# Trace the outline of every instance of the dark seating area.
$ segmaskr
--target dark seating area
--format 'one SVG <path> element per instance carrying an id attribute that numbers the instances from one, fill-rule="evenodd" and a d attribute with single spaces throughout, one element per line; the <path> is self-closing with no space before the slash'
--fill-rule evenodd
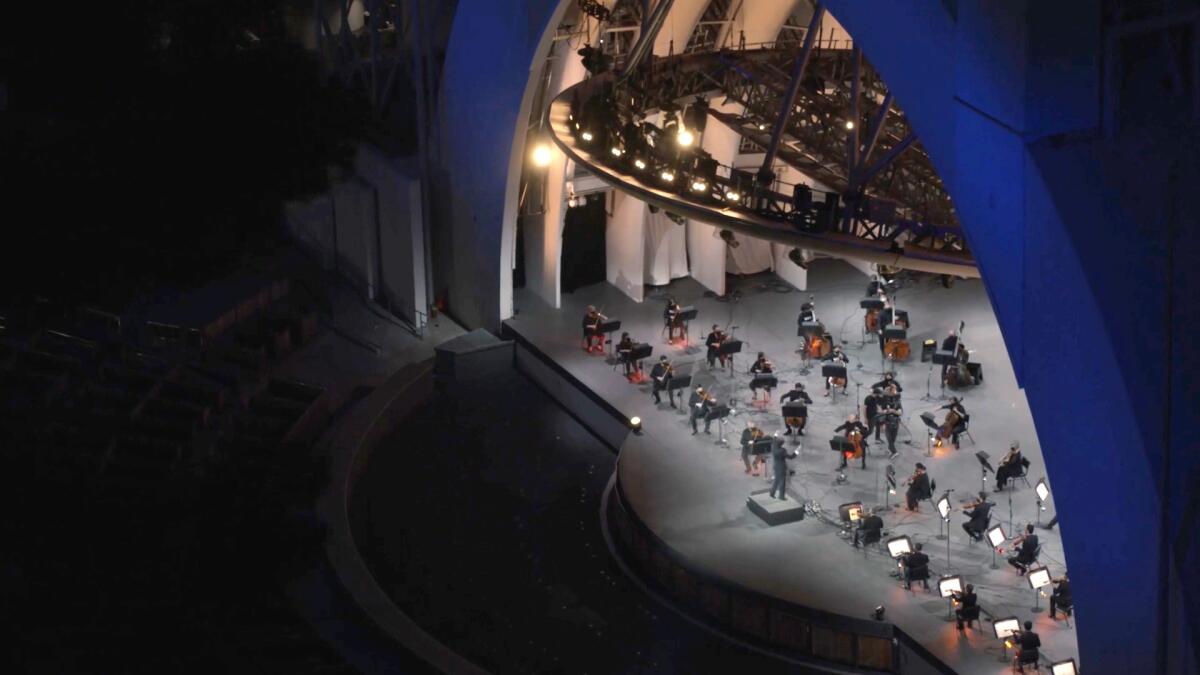
<path id="1" fill-rule="evenodd" d="M 1 589 L 16 597 L 12 605 L 22 620 L 13 643 L 26 646 L 18 654 L 0 650 L 0 660 L 23 665 L 19 672 L 121 672 L 122 646 L 155 644 L 163 664 L 178 663 L 177 649 L 207 672 L 245 671 L 247 661 L 255 672 L 342 672 L 349 669 L 291 609 L 281 587 L 295 560 L 319 554 L 322 533 L 309 513 L 324 479 L 323 461 L 314 456 L 313 443 L 329 421 L 330 407 L 323 388 L 272 376 L 272 369 L 283 357 L 312 340 L 318 325 L 314 300 L 276 279 L 257 290 L 240 284 L 253 302 L 228 294 L 228 307 L 206 306 L 220 330 L 144 320 L 137 313 L 74 308 L 0 312 L 0 450 L 9 468 L 3 503 L 25 522 L 2 525 L 9 551 L 0 555 L 0 566 L 14 582 Z M 201 641 L 225 646 L 197 656 L 193 653 Z M 157 625 L 169 606 L 173 626 Z"/>

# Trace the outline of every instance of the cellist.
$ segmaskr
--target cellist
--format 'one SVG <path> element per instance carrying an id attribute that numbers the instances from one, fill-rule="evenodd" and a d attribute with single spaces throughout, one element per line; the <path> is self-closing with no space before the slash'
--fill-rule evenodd
<path id="1" fill-rule="evenodd" d="M 846 439 L 853 447 L 852 451 L 842 453 L 842 460 L 839 469 L 847 468 L 849 457 L 861 457 L 861 468 L 865 470 L 865 454 L 863 442 L 867 429 L 858 419 L 854 413 L 847 417 L 847 421 L 835 429 L 835 433 L 843 432 Z"/>
<path id="2" fill-rule="evenodd" d="M 957 450 L 959 447 L 959 436 L 965 429 L 966 410 L 961 401 L 958 397 L 951 397 L 950 402 L 938 409 L 948 411 L 937 434 L 938 440 L 936 444 L 940 447 L 945 438 L 950 437 L 953 445 Z"/>

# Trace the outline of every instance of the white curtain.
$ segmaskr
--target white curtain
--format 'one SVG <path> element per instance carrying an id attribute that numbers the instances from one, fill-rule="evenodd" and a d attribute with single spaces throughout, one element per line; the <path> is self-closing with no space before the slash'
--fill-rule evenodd
<path id="1" fill-rule="evenodd" d="M 770 241 L 735 233 L 735 240 L 740 244 L 736 247 L 732 246 L 727 247 L 727 259 L 726 263 L 727 271 L 732 274 L 753 274 L 772 269 L 774 261 Z"/>
<path id="2" fill-rule="evenodd" d="M 691 276 L 698 282 L 718 295 L 724 295 L 725 291 L 726 256 L 725 245 L 717 234 L 718 230 L 713 226 L 690 219 L 687 224 L 687 242 Z"/>
<path id="3" fill-rule="evenodd" d="M 656 213 L 647 212 L 645 230 L 645 283 L 651 285 L 664 285 L 675 279 L 688 275 L 687 256 L 686 229 L 684 225 L 675 223 L 660 210 Z"/>

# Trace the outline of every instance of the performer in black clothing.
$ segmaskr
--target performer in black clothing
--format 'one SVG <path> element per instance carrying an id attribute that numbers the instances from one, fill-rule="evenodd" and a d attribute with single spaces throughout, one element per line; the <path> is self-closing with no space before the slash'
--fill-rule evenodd
<path id="1" fill-rule="evenodd" d="M 1033 524 L 1027 524 L 1025 534 L 1014 539 L 1014 544 L 1018 546 L 1016 555 L 1008 558 L 1008 563 L 1018 570 L 1019 575 L 1023 576 L 1027 571 L 1029 566 L 1036 561 L 1038 545 L 1038 537 L 1034 532 L 1034 528 Z"/>
<path id="2" fill-rule="evenodd" d="M 1004 488 L 1009 480 L 1020 474 L 1023 468 L 1022 455 L 1020 451 L 1018 441 L 1013 441 L 1008 452 L 999 464 L 996 470 L 996 491 L 998 492 Z"/>
<path id="3" fill-rule="evenodd" d="M 858 521 L 858 525 L 854 533 L 853 546 L 858 549 L 861 540 L 863 545 L 867 545 L 878 542 L 881 538 L 881 533 L 883 526 L 883 520 L 877 515 L 872 513 L 863 517 Z"/>
<path id="4" fill-rule="evenodd" d="M 977 597 L 973 584 L 967 584 L 963 592 L 955 592 L 952 596 L 958 603 L 959 607 L 956 611 L 957 629 L 961 631 L 964 630 L 964 625 L 969 626 L 979 618 L 980 610 Z"/>
<path id="5" fill-rule="evenodd" d="M 583 319 L 583 332 L 585 347 L 590 352 L 595 346 L 602 350 L 604 341 L 604 335 L 598 331 L 601 323 L 608 318 L 602 314 L 593 306 L 589 305 Z"/>
<path id="6" fill-rule="evenodd" d="M 932 494 L 932 487 L 925 466 L 921 463 L 916 463 L 914 474 L 905 481 L 909 486 L 906 492 L 906 508 L 910 511 L 919 511 L 919 501 L 930 498 Z"/>
<path id="7" fill-rule="evenodd" d="M 765 356 L 764 352 L 758 352 L 757 358 L 750 368 L 750 373 L 754 375 L 763 374 L 768 374 L 773 373 L 773 364 Z M 770 387 L 764 387 L 764 396 L 767 401 L 770 397 Z M 753 398 L 757 399 L 757 389 L 755 389 L 752 381 L 752 394 Z"/>
<path id="8" fill-rule="evenodd" d="M 707 434 L 711 434 L 710 426 L 713 420 L 709 415 L 712 410 L 717 407 L 718 403 L 717 398 L 710 392 L 706 393 L 699 415 L 705 419 L 704 432 Z"/>
<path id="9" fill-rule="evenodd" d="M 886 392 L 889 387 L 894 387 L 898 393 L 903 391 L 903 388 L 895 377 L 895 373 L 891 372 L 886 372 L 883 379 L 871 385 L 873 389 L 877 388 Z"/>
<path id="10" fill-rule="evenodd" d="M 617 345 L 617 351 L 623 364 L 624 374 L 628 377 L 634 372 L 640 371 L 641 367 L 639 362 L 631 358 L 631 353 L 635 345 L 628 332 L 623 332 L 620 340 Z"/>
<path id="11" fill-rule="evenodd" d="M 858 421 L 857 416 L 852 414 L 848 416 L 847 421 L 834 429 L 835 433 L 844 432 L 844 436 L 853 443 L 854 439 L 853 434 L 858 434 L 860 444 L 865 436 L 867 429 L 862 423 Z M 861 468 L 865 469 L 865 463 L 866 453 L 864 448 L 860 445 L 857 449 L 857 454 L 861 455 Z M 847 468 L 849 455 L 843 452 L 839 469 Z"/>
<path id="12" fill-rule="evenodd" d="M 961 525 L 965 532 L 975 541 L 982 541 L 986 529 L 990 521 L 990 511 L 994 504 L 987 501 L 986 492 L 979 491 L 979 500 L 962 508 L 969 520 Z"/>
<path id="13" fill-rule="evenodd" d="M 889 451 L 889 459 L 894 458 L 898 453 L 895 444 L 897 437 L 900 424 L 900 412 L 898 408 L 886 407 L 880 410 L 878 417 L 879 418 L 878 425 L 883 427 Z"/>
<path id="14" fill-rule="evenodd" d="M 943 428 L 939 435 L 939 448 L 942 439 L 948 434 L 951 438 L 952 443 L 956 450 L 959 446 L 959 436 L 966 431 L 966 411 L 960 399 L 956 397 L 951 397 L 950 402 L 938 409 L 949 411 L 955 413 L 956 417 L 952 422 L 943 419 Z"/>
<path id="15" fill-rule="evenodd" d="M 747 427 L 743 430 L 740 441 L 741 447 L 741 454 L 745 467 L 745 473 L 752 474 L 751 451 L 752 444 L 761 434 L 752 421 L 747 423 Z"/>
<path id="16" fill-rule="evenodd" d="M 789 471 L 786 460 L 796 458 L 797 452 L 789 452 L 785 449 L 781 439 L 775 437 L 771 452 L 773 463 L 773 470 L 774 478 L 770 492 L 771 497 L 775 497 L 778 493 L 778 499 L 786 501 L 786 481 Z"/>
<path id="17" fill-rule="evenodd" d="M 929 589 L 928 579 L 929 573 L 928 569 L 929 557 L 922 552 L 923 545 L 918 543 L 914 545 L 914 551 L 902 557 L 902 562 L 904 569 L 905 589 L 910 589 L 912 581 L 922 581 L 925 589 Z"/>
<path id="18" fill-rule="evenodd" d="M 674 340 L 676 328 L 680 331 L 682 337 L 682 326 L 675 320 L 682 307 L 672 298 L 668 298 L 663 314 L 664 321 L 668 331 L 668 341 Z"/>
<path id="19" fill-rule="evenodd" d="M 709 368 L 713 368 L 719 358 L 722 368 L 726 365 L 725 360 L 725 356 L 719 354 L 719 347 L 726 338 L 725 334 L 721 331 L 718 325 L 714 324 L 711 331 L 706 338 L 706 343 L 707 350 L 706 357 Z"/>
<path id="20" fill-rule="evenodd" d="M 849 361 L 849 357 L 843 352 L 841 346 L 834 346 L 829 354 L 820 360 L 827 361 L 844 365 L 848 365 Z M 843 389 L 844 394 L 848 386 L 848 377 L 838 382 L 834 382 L 835 378 L 830 377 L 826 378 L 825 387 L 826 391 L 825 396 L 830 396 L 831 385 L 840 384 Z"/>
<path id="21" fill-rule="evenodd" d="M 656 403 L 661 403 L 660 392 L 667 389 L 671 407 L 675 408 L 674 395 L 673 391 L 668 388 L 672 373 L 672 367 L 666 356 L 661 356 L 659 362 L 653 367 L 651 372 L 653 397 Z"/>
<path id="22" fill-rule="evenodd" d="M 959 338 L 956 331 L 952 330 L 943 340 L 941 344 L 941 351 L 945 352 L 949 352 L 957 358 L 959 346 Z M 941 376 L 943 383 L 946 381 L 947 375 L 951 364 L 943 364 Z"/>
<path id="23" fill-rule="evenodd" d="M 810 301 L 802 304 L 800 313 L 798 319 L 798 323 L 807 323 L 816 322 L 815 309 L 815 303 L 812 302 L 810 297 Z"/>
<path id="24" fill-rule="evenodd" d="M 1069 615 L 1073 604 L 1068 576 L 1064 573 L 1062 577 L 1052 580 L 1056 587 L 1052 593 L 1049 601 L 1050 609 L 1049 617 L 1055 620 L 1057 612 L 1061 611 Z"/>
<path id="25" fill-rule="evenodd" d="M 689 398 L 688 406 L 690 421 L 693 431 L 693 435 L 698 434 L 697 421 L 703 414 L 703 405 L 706 399 L 703 386 L 696 386 Z"/>
<path id="26" fill-rule="evenodd" d="M 864 437 L 864 442 L 869 442 L 869 436 L 874 432 L 875 440 L 879 441 L 880 427 L 877 418 L 882 401 L 882 390 L 876 387 L 864 398 L 863 403 L 867 430 Z"/>
<path id="27" fill-rule="evenodd" d="M 1023 665 L 1036 665 L 1039 660 L 1039 649 L 1041 645 L 1039 636 L 1032 630 L 1033 626 L 1032 622 L 1027 620 L 1024 624 L 1024 630 L 1015 634 L 1015 641 L 1017 645 L 1017 652 L 1015 658 L 1018 672 L 1024 672 Z"/>
<path id="28" fill-rule="evenodd" d="M 812 400 L 805 390 L 804 385 L 800 382 L 795 382 L 793 389 L 781 396 L 780 402 L 784 404 L 794 401 L 799 400 L 808 405 L 812 405 Z M 793 428 L 789 420 L 798 419 L 799 423 L 794 431 L 800 435 L 804 435 L 803 429 L 806 425 L 806 417 L 794 418 L 789 418 L 785 417 L 786 435 L 791 435 L 793 432 Z"/>

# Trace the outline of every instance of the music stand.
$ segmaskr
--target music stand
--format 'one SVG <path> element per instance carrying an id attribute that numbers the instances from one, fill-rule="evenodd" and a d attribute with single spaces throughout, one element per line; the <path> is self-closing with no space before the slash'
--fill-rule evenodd
<path id="1" fill-rule="evenodd" d="M 778 387 L 778 378 L 772 374 L 756 374 L 750 382 L 750 389 L 772 389 Z"/>
<path id="2" fill-rule="evenodd" d="M 842 379 L 844 383 L 842 386 L 844 391 L 848 383 L 847 373 L 845 364 L 838 362 L 833 363 L 827 363 L 822 366 L 822 376 L 825 378 L 837 378 Z M 832 396 L 836 391 L 836 387 L 830 382 L 829 390 Z"/>
<path id="3" fill-rule="evenodd" d="M 975 455 L 981 466 L 981 490 L 986 491 L 987 474 L 990 470 L 994 475 L 995 471 L 989 462 L 989 455 L 984 451 L 977 451 Z"/>
<path id="4" fill-rule="evenodd" d="M 642 361 L 652 355 L 653 349 L 652 345 L 645 343 L 637 343 L 631 349 L 626 359 L 631 362 L 636 363 L 634 374 L 635 381 L 639 382 L 643 380 L 641 374 L 643 372 Z"/>
<path id="5" fill-rule="evenodd" d="M 854 449 L 853 444 L 846 438 L 839 436 L 830 439 L 829 444 L 831 449 L 840 454 L 844 461 L 849 462 L 846 453 L 852 453 Z M 837 483 L 845 483 L 846 479 L 844 471 L 839 464 Z"/>
<path id="6" fill-rule="evenodd" d="M 690 388 L 692 381 L 692 377 L 689 373 L 688 375 L 683 375 L 671 377 L 668 381 L 667 387 L 669 399 L 672 401 L 674 400 L 674 392 L 682 389 L 686 389 Z M 684 406 L 680 405 L 679 412 L 686 414 L 689 412 L 684 410 Z M 681 403 L 683 403 L 682 394 L 680 394 Z"/>
<path id="7" fill-rule="evenodd" d="M 727 419 L 731 412 L 731 408 L 727 405 L 720 404 L 710 409 L 705 418 L 706 422 L 713 420 L 718 420 L 718 439 L 716 444 L 721 445 L 728 445 L 727 441 L 724 436 L 724 428 Z"/>
<path id="8" fill-rule="evenodd" d="M 685 348 L 688 344 L 688 337 L 689 333 L 688 328 L 689 322 L 696 319 L 698 315 L 698 310 L 693 306 L 688 306 L 681 308 L 675 317 L 675 321 L 681 322 Z"/>
<path id="9" fill-rule="evenodd" d="M 615 343 L 609 336 L 614 332 L 620 330 L 622 324 L 620 320 L 616 319 L 611 319 L 600 324 L 595 332 L 605 335 L 605 339 L 612 347 L 611 355 L 615 355 Z"/>
<path id="10" fill-rule="evenodd" d="M 727 358 L 727 362 L 730 370 L 731 377 L 734 373 L 733 358 L 735 354 L 740 353 L 743 345 L 742 341 L 734 339 L 730 339 L 718 347 L 718 354 Z"/>
<path id="11" fill-rule="evenodd" d="M 868 298 L 860 301 L 860 308 L 870 310 L 872 309 L 879 310 L 883 308 L 885 304 L 883 300 L 876 298 Z"/>
<path id="12" fill-rule="evenodd" d="M 932 439 L 940 429 L 939 425 L 935 421 L 933 414 L 929 412 L 922 412 L 919 417 L 924 424 L 929 428 L 930 432 L 926 434 L 927 444 L 927 451 L 926 456 L 932 456 Z"/>

